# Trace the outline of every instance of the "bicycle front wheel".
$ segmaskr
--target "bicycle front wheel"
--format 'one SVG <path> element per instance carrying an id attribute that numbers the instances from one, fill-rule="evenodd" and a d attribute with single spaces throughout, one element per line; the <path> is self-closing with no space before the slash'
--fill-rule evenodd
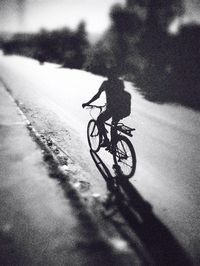
<path id="1" fill-rule="evenodd" d="M 130 178 L 134 175 L 136 168 L 136 156 L 134 148 L 132 144 L 128 138 L 124 136 L 118 136 L 118 139 L 116 143 L 115 150 L 113 153 L 113 158 L 115 165 L 117 168 L 120 175 L 126 178 Z"/>
<path id="2" fill-rule="evenodd" d="M 101 134 L 100 136 L 96 120 L 93 119 L 89 121 L 87 129 L 87 135 L 89 146 L 90 147 L 92 151 L 97 152 L 98 152 L 100 148 L 100 144 L 102 139 Z"/>

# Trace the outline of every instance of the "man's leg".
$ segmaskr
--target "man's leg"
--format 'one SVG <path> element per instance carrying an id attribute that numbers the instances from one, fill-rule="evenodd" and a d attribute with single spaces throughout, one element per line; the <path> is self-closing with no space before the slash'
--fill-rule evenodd
<path id="1" fill-rule="evenodd" d="M 104 122 L 111 118 L 111 113 L 107 110 L 106 110 L 98 116 L 97 121 L 97 122 L 99 129 L 100 134 L 104 137 L 105 142 L 109 142 L 109 140 L 107 136 L 107 134 L 104 123 L 106 123 Z"/>
<path id="2" fill-rule="evenodd" d="M 113 128 L 112 126 L 111 131 L 111 133 L 112 145 L 115 145 L 117 141 L 117 131 L 116 127 L 120 119 L 119 117 L 115 116 L 113 116 L 112 121 Z"/>

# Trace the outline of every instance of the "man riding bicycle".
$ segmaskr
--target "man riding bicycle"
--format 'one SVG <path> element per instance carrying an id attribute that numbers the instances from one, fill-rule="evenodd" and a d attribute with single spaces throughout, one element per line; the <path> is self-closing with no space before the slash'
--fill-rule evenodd
<path id="1" fill-rule="evenodd" d="M 104 138 L 103 137 L 103 141 L 101 144 L 102 147 L 106 147 L 109 145 L 109 141 L 105 127 L 104 123 L 111 118 L 112 118 L 112 123 L 115 127 L 118 124 L 119 120 L 129 115 L 130 115 L 131 101 L 131 95 L 127 92 L 124 89 L 124 82 L 118 78 L 118 77 L 114 70 L 110 70 L 108 75 L 108 79 L 104 81 L 103 82 L 100 87 L 98 91 L 87 103 L 83 103 L 82 106 L 83 108 L 87 106 L 99 98 L 102 92 L 105 91 L 106 97 L 106 110 L 98 116 L 97 121 L 99 132 Z"/>

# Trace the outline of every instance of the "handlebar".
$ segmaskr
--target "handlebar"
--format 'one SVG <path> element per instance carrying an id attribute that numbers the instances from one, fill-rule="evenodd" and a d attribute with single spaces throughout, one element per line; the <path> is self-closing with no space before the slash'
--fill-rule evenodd
<path id="1" fill-rule="evenodd" d="M 97 105 L 92 105 L 90 104 L 85 107 L 89 109 L 96 108 L 100 109 L 100 113 L 102 110 L 106 105 L 99 106 Z"/>
<path id="2" fill-rule="evenodd" d="M 105 122 L 105 125 L 112 127 L 116 127 L 117 130 L 120 131 L 125 134 L 131 137 L 132 135 L 133 137 L 132 132 L 133 131 L 135 131 L 135 128 L 131 128 L 122 123 L 117 123 L 119 124 L 115 125 L 111 123 Z M 100 114 L 102 111 L 102 110 L 106 105 L 106 104 L 101 106 L 89 104 L 85 106 L 86 108 L 91 109 L 95 108 L 100 109 Z M 93 117 L 91 114 L 91 113 L 89 114 Z"/>
<path id="3" fill-rule="evenodd" d="M 92 105 L 90 104 L 85 107 L 98 108 L 102 108 L 106 106 L 106 105 L 99 106 L 97 105 Z"/>

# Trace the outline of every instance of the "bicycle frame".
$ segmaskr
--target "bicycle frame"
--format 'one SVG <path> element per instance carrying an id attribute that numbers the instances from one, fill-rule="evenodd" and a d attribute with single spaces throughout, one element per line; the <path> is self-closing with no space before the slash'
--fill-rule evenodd
<path id="1" fill-rule="evenodd" d="M 104 125 L 110 127 L 110 141 L 106 147 L 106 150 L 112 154 L 114 163 L 113 168 L 117 174 L 117 175 L 122 176 L 126 178 L 130 178 L 135 173 L 136 165 L 136 156 L 134 148 L 129 139 L 125 135 L 132 137 L 132 132 L 136 128 L 131 128 L 127 126 L 122 123 L 116 123 L 118 124 L 112 123 L 104 122 Z M 102 140 L 102 136 L 99 132 L 99 128 L 97 123 L 97 119 L 96 119 L 90 114 L 92 118 L 88 123 L 87 131 L 88 141 L 90 147 L 93 152 L 98 152 L 100 148 L 105 146 L 101 146 Z M 105 106 L 90 105 L 87 107 L 91 108 L 99 108 L 100 114 Z"/>
<path id="2" fill-rule="evenodd" d="M 93 110 L 91 109 L 97 108 L 95 109 L 99 109 L 100 113 L 99 111 L 99 114 L 102 113 L 103 108 L 105 108 L 106 104 L 101 106 L 95 105 L 88 105 L 87 108 Z M 94 119 L 96 120 L 97 119 L 93 117 L 91 113 L 91 110 L 90 112 L 90 116 Z"/>
<path id="3" fill-rule="evenodd" d="M 131 137 L 133 136 L 131 132 L 136 130 L 134 129 L 136 128 L 131 128 L 127 126 L 122 123 L 118 123 L 117 125 L 113 125 L 112 123 L 105 122 L 105 125 L 109 126 L 114 129 L 116 129 L 117 133 L 119 130 L 119 132 L 129 136 Z"/>
<path id="4" fill-rule="evenodd" d="M 111 127 L 111 143 L 112 141 L 113 136 L 112 135 L 116 133 L 117 136 L 118 134 L 122 133 L 129 136 L 130 137 L 132 137 L 133 136 L 131 132 L 135 130 L 135 128 L 131 128 L 122 123 L 117 123 L 119 124 L 115 125 L 111 123 L 105 122 L 104 124 L 110 127 Z M 100 110 L 100 114 L 102 111 L 104 107 L 105 109 L 106 104 L 102 106 L 94 105 L 88 105 L 88 108 L 92 108 L 90 109 L 96 108 Z M 93 119 L 92 115 L 91 116 Z M 119 131 L 120 133 L 117 132 Z"/>

